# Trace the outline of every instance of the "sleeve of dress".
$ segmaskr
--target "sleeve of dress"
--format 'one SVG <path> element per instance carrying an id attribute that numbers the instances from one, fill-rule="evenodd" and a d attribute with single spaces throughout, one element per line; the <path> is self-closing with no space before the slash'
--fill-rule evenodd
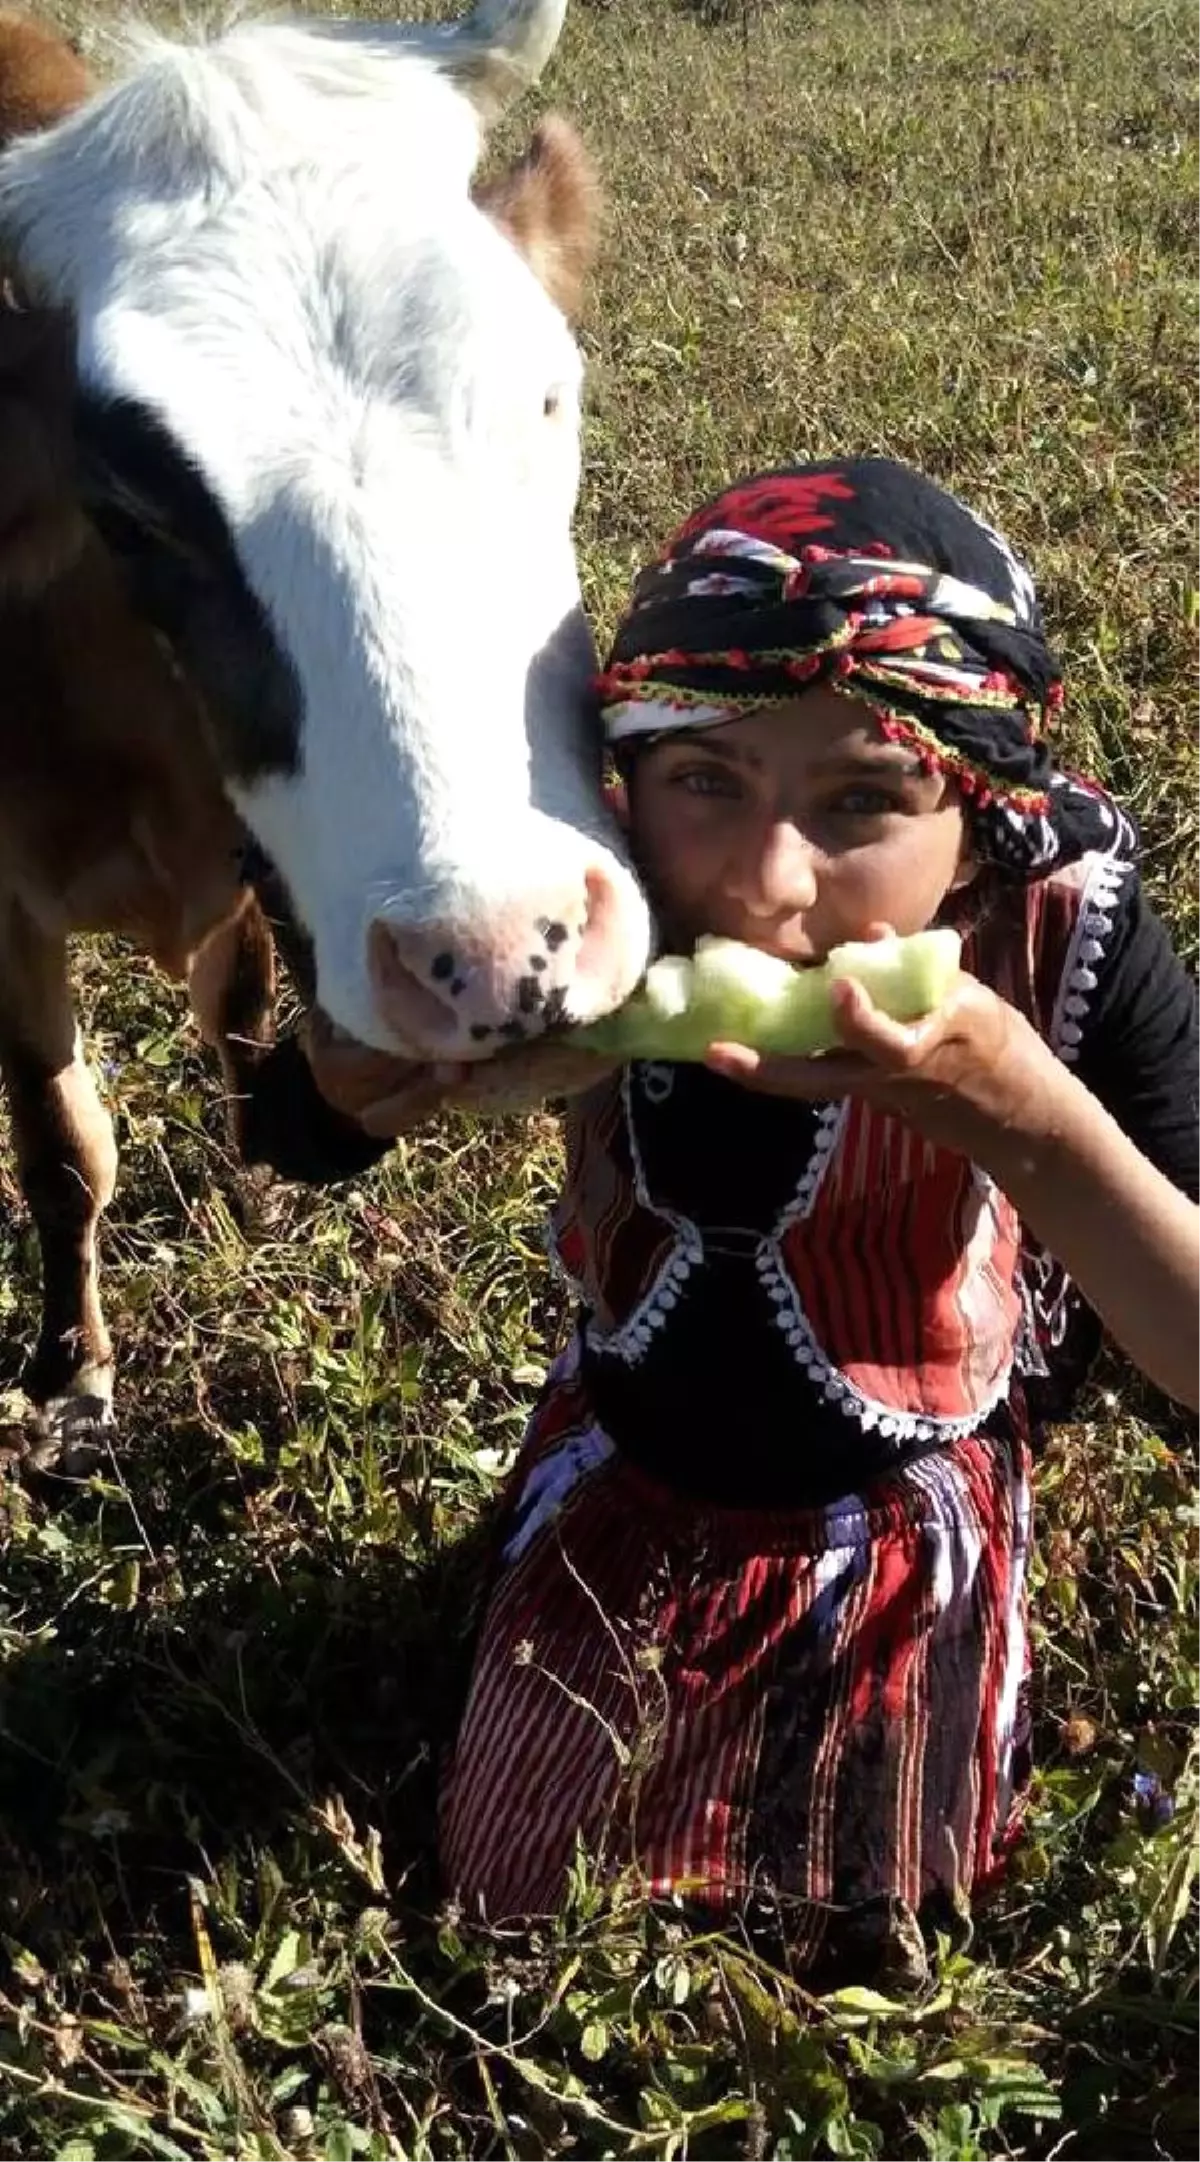
<path id="1" fill-rule="evenodd" d="M 1081 1022 L 1075 1071 L 1141 1150 L 1179 1189 L 1197 1198 L 1200 1149 L 1200 1103 L 1196 981 L 1176 954 L 1167 930 L 1147 900 L 1140 880 L 1135 874 L 1124 881 L 1101 957 L 1094 962 L 1096 981 Z"/>

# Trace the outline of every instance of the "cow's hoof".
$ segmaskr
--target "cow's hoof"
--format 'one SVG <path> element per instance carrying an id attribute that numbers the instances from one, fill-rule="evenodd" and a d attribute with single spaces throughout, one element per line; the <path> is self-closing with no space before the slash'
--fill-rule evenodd
<path id="1" fill-rule="evenodd" d="M 29 1422 L 26 1464 L 30 1471 L 73 1480 L 87 1477 L 108 1454 L 115 1430 L 110 1384 L 103 1373 L 80 1377 L 72 1388 L 36 1407 Z"/>
<path id="2" fill-rule="evenodd" d="M 294 1190 L 283 1184 L 269 1166 L 259 1164 L 249 1167 L 238 1165 L 224 1191 L 233 1219 L 248 1242 L 263 1239 L 288 1228 L 295 1201 Z"/>

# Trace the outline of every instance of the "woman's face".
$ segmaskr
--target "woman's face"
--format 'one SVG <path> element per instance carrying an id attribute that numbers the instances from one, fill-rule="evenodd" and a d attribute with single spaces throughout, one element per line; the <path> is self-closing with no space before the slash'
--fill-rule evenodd
<path id="1" fill-rule="evenodd" d="M 732 937 L 795 963 L 820 962 L 832 948 L 885 922 L 904 935 L 929 926 L 949 892 L 972 876 L 965 819 L 958 790 L 943 775 L 925 770 L 912 751 L 887 741 L 867 706 L 820 684 L 788 703 L 759 708 L 716 728 L 670 735 L 637 753 L 628 786 L 628 817 L 634 854 L 655 902 L 668 946 L 686 949 L 703 933 Z"/>

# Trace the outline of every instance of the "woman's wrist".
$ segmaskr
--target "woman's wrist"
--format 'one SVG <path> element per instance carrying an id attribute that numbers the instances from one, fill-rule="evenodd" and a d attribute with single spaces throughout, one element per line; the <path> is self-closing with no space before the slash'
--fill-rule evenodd
<path id="1" fill-rule="evenodd" d="M 1012 1189 L 1043 1177 L 1071 1151 L 1079 1126 L 1093 1100 L 1075 1076 L 1057 1058 L 1023 1016 L 1002 1075 L 1002 1090 L 1008 1114 L 996 1122 L 980 1157 L 983 1167 L 1015 1201 L 1019 1196 Z"/>

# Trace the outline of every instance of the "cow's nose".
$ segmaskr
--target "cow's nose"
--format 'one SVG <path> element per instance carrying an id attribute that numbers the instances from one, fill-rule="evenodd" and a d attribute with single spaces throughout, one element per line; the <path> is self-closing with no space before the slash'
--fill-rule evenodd
<path id="1" fill-rule="evenodd" d="M 411 925 L 380 916 L 367 929 L 368 962 L 375 1007 L 389 1035 L 411 1053 L 424 1057 L 485 1057 L 504 1045 L 536 1035 L 563 1019 L 589 1019 L 622 1001 L 645 961 L 634 952 L 618 883 L 629 875 L 597 861 L 578 879 L 530 904 L 507 904 L 478 917 L 451 918 Z"/>

